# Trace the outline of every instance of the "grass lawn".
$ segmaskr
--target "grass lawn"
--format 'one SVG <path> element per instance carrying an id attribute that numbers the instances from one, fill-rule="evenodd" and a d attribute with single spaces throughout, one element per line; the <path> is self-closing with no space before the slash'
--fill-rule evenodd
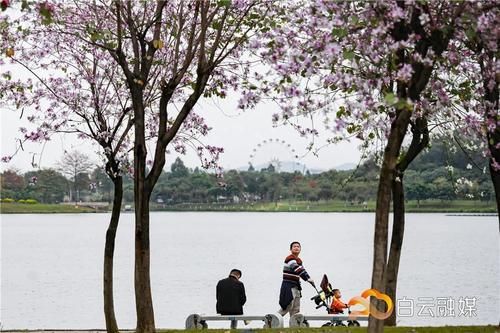
<path id="1" fill-rule="evenodd" d="M 231 203 L 191 204 L 161 205 L 152 203 L 151 208 L 155 210 L 180 211 L 247 211 L 270 212 L 375 212 L 375 202 L 371 201 L 364 203 L 351 203 L 343 201 L 332 200 L 330 201 L 307 202 L 301 201 L 291 202 L 287 201 L 260 203 L 243 203 L 239 204 Z M 473 201 L 465 200 L 444 201 L 438 200 L 426 200 L 419 203 L 415 201 L 407 201 L 406 206 L 406 212 L 467 213 L 496 213 L 496 207 L 494 202 Z"/>
<path id="2" fill-rule="evenodd" d="M 0 212 L 3 213 L 82 213 L 95 212 L 96 210 L 89 207 L 69 205 L 51 204 L 39 204 L 41 203 L 33 204 L 9 203 L 0 203 Z"/>
<path id="3" fill-rule="evenodd" d="M 351 203 L 343 201 L 332 200 L 330 201 L 307 202 L 303 201 L 290 202 L 288 201 L 256 203 L 243 203 L 239 204 L 231 203 L 221 203 L 181 204 L 169 205 L 163 204 L 151 203 L 150 207 L 152 211 L 214 211 L 241 212 L 245 211 L 252 212 L 375 212 L 375 202 L 371 201 L 364 203 Z M 408 201 L 406 204 L 406 212 L 453 213 L 474 213 L 485 214 L 496 213 L 496 207 L 494 202 L 473 201 L 463 200 L 446 201 L 436 200 L 426 200 L 419 203 L 415 201 Z M 84 206 L 80 206 L 56 204 L 31 204 L 9 203 L 0 203 L 0 213 L 81 213 L 96 212 L 95 208 Z M 99 212 L 111 210 L 111 206 L 99 208 Z"/>
<path id="4" fill-rule="evenodd" d="M 156 333 L 229 333 L 227 332 L 236 333 L 249 333 L 253 332 L 258 333 L 341 333 L 363 333 L 367 332 L 367 327 L 354 328 L 350 327 L 320 327 L 318 328 L 292 328 L 270 329 L 249 329 L 241 328 L 237 330 L 223 329 L 190 330 L 178 329 L 156 329 Z M 500 326 L 444 326 L 442 327 L 386 327 L 383 333 L 500 333 Z M 94 330 L 71 330 L 57 329 L 61 333 L 70 333 L 76 331 L 79 333 L 94 333 L 97 331 L 106 331 L 104 329 Z M 35 333 L 43 333 L 47 330 L 17 330 L 4 330 L 4 332 Z M 134 329 L 121 329 L 120 332 L 134 332 Z"/>
<path id="5" fill-rule="evenodd" d="M 445 326 L 443 327 L 387 327 L 384 329 L 384 333 L 500 333 L 500 329 L 499 326 Z M 323 333 L 364 333 L 368 331 L 366 327 L 355 328 L 349 327 L 321 327 L 319 328 L 305 328 L 263 329 L 254 329 L 248 330 L 242 329 L 238 332 L 255 331 L 261 333 Z M 217 333 L 224 333 L 230 331 L 229 329 L 210 329 L 208 330 L 156 330 L 160 333 L 198 333 L 202 332 Z M 239 331 L 237 330 L 233 330 L 234 333 Z"/>

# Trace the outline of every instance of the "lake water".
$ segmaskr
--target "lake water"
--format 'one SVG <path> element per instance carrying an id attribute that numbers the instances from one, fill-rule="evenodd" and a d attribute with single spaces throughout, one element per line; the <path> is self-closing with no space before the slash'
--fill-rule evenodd
<path id="1" fill-rule="evenodd" d="M 334 286 L 341 289 L 345 302 L 369 288 L 371 277 L 374 213 L 172 213 L 158 212 L 151 215 L 151 277 L 156 326 L 160 328 L 183 328 L 185 319 L 190 313 L 215 314 L 215 284 L 235 267 L 242 270 L 248 299 L 245 309 L 246 314 L 274 313 L 277 309 L 282 265 L 291 241 L 298 240 L 302 243 L 302 257 L 305 267 L 318 283 L 325 272 Z M 102 267 L 105 232 L 109 214 L 59 214 L 55 215 L 1 215 L 1 324 L 3 329 L 70 328 L 104 328 L 102 293 Z M 413 316 L 399 318 L 399 325 L 457 325 L 498 324 L 500 305 L 500 243 L 497 217 L 449 216 L 442 214 L 408 214 L 406 232 L 400 268 L 398 298 L 406 297 L 406 305 L 414 311 Z M 123 214 L 119 227 L 115 257 L 115 310 L 120 328 L 134 328 L 136 319 L 133 286 L 133 255 L 134 241 L 133 214 Z M 310 298 L 316 293 L 309 285 L 303 285 L 302 313 L 323 315 L 325 310 L 316 310 Z M 451 300 L 455 313 L 444 311 L 438 317 L 436 312 L 445 298 Z M 259 327 L 260 323 L 253 322 L 249 327 Z M 227 324 L 208 324 L 214 328 Z"/>

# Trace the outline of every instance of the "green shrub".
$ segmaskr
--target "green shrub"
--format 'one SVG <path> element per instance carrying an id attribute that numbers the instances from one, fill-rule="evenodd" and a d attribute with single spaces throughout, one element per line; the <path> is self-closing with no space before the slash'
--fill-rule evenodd
<path id="1" fill-rule="evenodd" d="M 1 202 L 7 203 L 11 203 L 16 201 L 15 200 L 11 198 L 3 198 L 2 197 Z"/>
<path id="2" fill-rule="evenodd" d="M 19 202 L 17 203 L 26 204 L 36 204 L 39 202 L 35 199 L 21 199 L 17 201 Z"/>

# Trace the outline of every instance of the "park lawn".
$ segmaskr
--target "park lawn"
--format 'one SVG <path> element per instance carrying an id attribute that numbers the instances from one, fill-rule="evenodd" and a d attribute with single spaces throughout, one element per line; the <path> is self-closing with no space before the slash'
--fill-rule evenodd
<path id="1" fill-rule="evenodd" d="M 153 203 L 150 206 L 152 211 L 215 211 L 238 212 L 375 212 L 375 202 L 371 201 L 364 203 L 348 203 L 338 200 L 312 202 L 302 201 L 291 202 L 287 201 L 274 202 L 244 203 L 239 204 L 233 203 L 223 203 L 181 204 L 170 205 Z M 461 200 L 448 201 L 434 200 L 426 200 L 419 203 L 415 201 L 408 201 L 406 204 L 406 212 L 429 213 L 496 213 L 496 205 L 492 202 Z M 81 206 L 54 204 L 31 204 L 9 203 L 0 203 L 0 213 L 83 213 L 96 212 L 95 208 Z M 108 211 L 111 207 L 100 207 L 99 211 Z"/>
<path id="2" fill-rule="evenodd" d="M 488 201 L 466 200 L 455 200 L 451 201 L 431 200 L 420 201 L 420 205 L 418 205 L 416 201 L 409 201 L 406 205 L 406 210 L 410 212 L 420 212 L 424 211 L 435 212 L 459 212 L 470 213 L 474 212 L 485 213 L 496 213 L 496 206 L 494 201 L 486 202 Z"/>
<path id="3" fill-rule="evenodd" d="M 295 203 L 281 202 L 277 204 L 273 203 L 262 207 L 264 211 L 292 211 L 331 212 L 375 212 L 376 201 L 370 201 L 361 204 L 357 203 L 350 204 L 343 201 L 320 201 L 318 202 L 299 202 Z M 426 200 L 419 203 L 415 201 L 408 201 L 405 208 L 407 212 L 443 212 L 470 213 L 474 212 L 479 213 L 496 213 L 496 208 L 494 202 L 487 202 L 464 200 L 445 201 L 437 200 Z"/>
<path id="4" fill-rule="evenodd" d="M 84 213 L 95 212 L 95 209 L 89 207 L 81 206 L 68 205 L 54 204 L 39 204 L 41 203 L 33 204 L 9 203 L 0 203 L 0 211 L 2 214 L 7 213 L 5 214 L 14 213 L 16 214 L 29 213 Z"/>
<path id="5" fill-rule="evenodd" d="M 499 326 L 446 326 L 442 327 L 384 327 L 384 333 L 500 333 L 500 329 Z M 271 329 L 256 329 L 246 330 L 250 332 L 255 331 L 261 333 L 323 333 L 363 333 L 367 332 L 367 327 L 361 327 L 357 328 L 349 327 L 320 327 L 318 328 L 293 328 Z M 199 333 L 204 331 L 211 333 L 224 333 L 230 331 L 229 329 L 209 329 L 207 330 L 157 330 L 158 333 Z M 244 328 L 239 331 L 241 332 L 245 332 Z M 233 332 L 238 332 L 238 330 L 233 330 Z"/>
<path id="6" fill-rule="evenodd" d="M 375 201 L 369 201 L 365 203 L 348 203 L 338 200 L 330 200 L 328 201 L 319 201 L 315 202 L 299 201 L 291 202 L 287 201 L 255 203 L 212 203 L 163 205 L 152 203 L 150 207 L 154 210 L 179 211 L 245 211 L 268 212 L 375 212 Z M 463 200 L 446 201 L 438 200 L 426 200 L 419 203 L 415 201 L 408 201 L 406 204 L 406 212 L 455 213 L 496 213 L 496 207 L 494 202 Z"/>

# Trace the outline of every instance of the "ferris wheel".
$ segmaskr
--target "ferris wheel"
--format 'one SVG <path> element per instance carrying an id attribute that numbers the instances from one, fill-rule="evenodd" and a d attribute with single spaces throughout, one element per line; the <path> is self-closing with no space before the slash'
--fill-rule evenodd
<path id="1" fill-rule="evenodd" d="M 292 145 L 284 140 L 275 138 L 271 138 L 260 141 L 253 149 L 249 157 L 249 165 L 255 168 L 266 168 L 270 165 L 272 165 L 276 172 L 284 171 L 293 172 L 298 171 L 303 172 L 304 167 L 299 160 L 299 155 Z"/>

